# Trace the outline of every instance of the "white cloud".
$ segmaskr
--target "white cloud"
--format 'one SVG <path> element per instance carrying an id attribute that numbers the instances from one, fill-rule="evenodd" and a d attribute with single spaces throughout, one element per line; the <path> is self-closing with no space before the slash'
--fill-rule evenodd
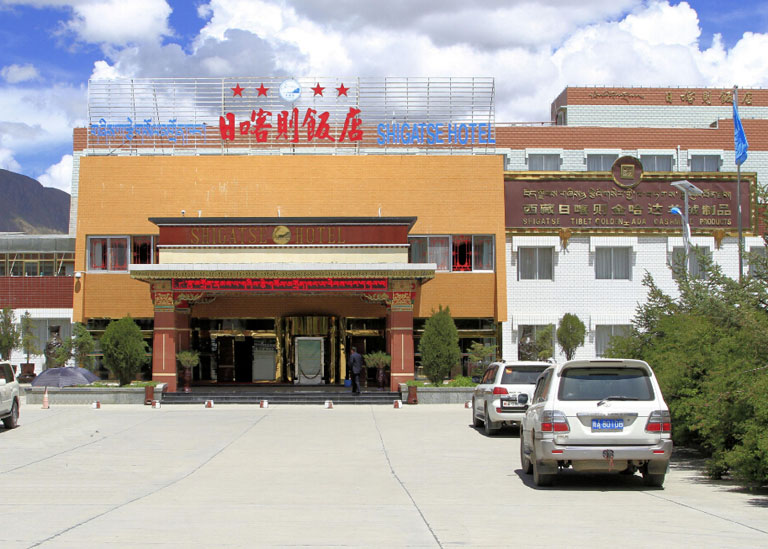
<path id="1" fill-rule="evenodd" d="M 172 11 L 166 0 L 5 0 L 6 5 L 26 5 L 42 8 L 54 7 L 68 10 L 71 14 L 71 19 L 62 22 L 62 29 L 75 34 L 80 41 L 96 44 L 122 46 L 132 43 L 142 43 L 156 41 L 162 37 L 172 35 L 168 23 L 168 19 Z"/>
<path id="2" fill-rule="evenodd" d="M 38 181 L 45 187 L 53 187 L 64 191 L 70 193 L 71 189 L 73 162 L 73 157 L 70 153 L 62 157 L 60 162 L 49 167 L 42 175 L 38 177 Z"/>
<path id="3" fill-rule="evenodd" d="M 0 146 L 12 150 L 15 155 L 35 153 L 46 147 L 59 146 L 65 142 L 71 148 L 72 128 L 85 125 L 86 101 L 85 88 L 60 85 L 54 85 L 48 88 L 0 87 Z"/>
<path id="4" fill-rule="evenodd" d="M 21 65 L 15 64 L 11 64 L 0 69 L 0 76 L 10 84 L 14 84 L 27 81 L 39 79 L 40 76 L 36 68 L 30 64 Z"/>
<path id="5" fill-rule="evenodd" d="M 150 42 L 171 34 L 168 24 L 171 9 L 165 0 L 105 0 L 101 1 L 79 2 L 72 5 L 75 16 L 65 25 L 68 29 L 76 33 L 81 40 L 92 43 L 101 44 L 121 45 Z"/>
<path id="6" fill-rule="evenodd" d="M 5 148 L 0 147 L 0 169 L 3 169 L 14 172 L 18 172 L 22 169 L 18 162 L 14 159 L 13 155 L 13 151 Z"/>

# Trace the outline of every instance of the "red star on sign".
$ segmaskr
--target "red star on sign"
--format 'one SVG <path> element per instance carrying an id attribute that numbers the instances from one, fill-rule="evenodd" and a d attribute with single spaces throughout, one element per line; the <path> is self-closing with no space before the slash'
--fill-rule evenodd
<path id="1" fill-rule="evenodd" d="M 321 87 L 318 82 L 315 87 L 309 89 L 312 89 L 314 93 L 314 96 L 319 96 L 317 95 L 323 96 L 323 93 L 324 87 Z"/>
<path id="2" fill-rule="evenodd" d="M 258 92 L 258 96 L 267 96 L 267 92 L 269 88 L 264 87 L 262 82 L 259 88 L 256 88 Z"/>
<path id="3" fill-rule="evenodd" d="M 242 93 L 244 89 L 245 88 L 240 87 L 238 83 L 235 88 L 231 88 L 233 92 L 233 98 L 234 96 L 238 96 L 242 97 Z"/>
<path id="4" fill-rule="evenodd" d="M 338 94 L 339 98 L 342 94 L 343 95 L 348 97 L 347 93 L 349 89 L 349 88 L 344 86 L 342 82 L 340 86 L 341 87 L 335 88 L 338 92 Z"/>

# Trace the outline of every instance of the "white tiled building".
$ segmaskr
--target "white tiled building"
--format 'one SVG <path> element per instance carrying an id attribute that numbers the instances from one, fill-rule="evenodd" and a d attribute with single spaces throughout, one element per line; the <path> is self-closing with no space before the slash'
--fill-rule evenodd
<path id="1" fill-rule="evenodd" d="M 575 186 L 588 177 L 583 172 L 608 172 L 616 158 L 631 156 L 641 160 L 644 172 L 666 172 L 666 181 L 699 177 L 703 171 L 715 179 L 711 172 L 735 172 L 732 113 L 728 90 L 622 88 L 613 90 L 598 88 L 567 88 L 552 105 L 553 125 L 540 127 L 511 127 L 499 132 L 499 152 L 506 155 L 507 179 L 518 179 L 536 171 L 563 171 L 563 179 L 573 178 Z M 647 271 L 663 291 L 674 296 L 678 292 L 672 271 L 673 252 L 682 250 L 684 245 L 680 226 L 651 234 L 639 231 L 573 230 L 565 247 L 558 231 L 549 228 L 515 229 L 508 226 L 506 247 L 508 320 L 502 325 L 502 356 L 507 361 L 520 359 L 519 343 L 545 325 L 558 323 L 567 312 L 578 316 L 588 329 L 584 346 L 577 350 L 575 358 L 601 356 L 611 336 L 629 327 L 638 305 L 646 300 L 647 289 L 641 284 Z M 758 186 L 768 177 L 768 144 L 764 137 L 768 128 L 768 94 L 763 90 L 739 91 L 740 113 L 750 145 L 748 160 L 741 167 L 743 176 L 756 173 Z M 739 278 L 736 223 L 717 236 L 715 230 L 696 229 L 690 243 L 705 250 L 730 278 Z M 763 239 L 755 234 L 747 212 L 743 214 L 745 277 L 749 271 L 747 252 L 765 250 Z M 566 358 L 557 347 L 555 359 L 561 361 Z M 729 173 L 726 178 L 735 182 L 735 174 Z M 705 96 L 712 104 L 702 104 Z"/>

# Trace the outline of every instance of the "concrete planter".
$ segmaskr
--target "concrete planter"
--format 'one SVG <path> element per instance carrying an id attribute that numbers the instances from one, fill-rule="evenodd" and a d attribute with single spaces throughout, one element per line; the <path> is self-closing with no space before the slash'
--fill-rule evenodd
<path id="1" fill-rule="evenodd" d="M 118 387 L 112 388 L 90 387 L 68 387 L 62 388 L 48 387 L 49 404 L 52 406 L 56 405 L 89 404 L 98 401 L 102 404 L 144 404 L 145 396 L 145 387 Z M 35 387 L 25 386 L 26 404 L 42 404 L 45 387 Z"/>
<path id="2" fill-rule="evenodd" d="M 419 404 L 437 404 L 458 403 L 462 404 L 472 399 L 472 395 L 474 391 L 474 387 L 417 387 L 417 396 Z M 407 401 L 408 391 L 408 386 L 405 384 L 400 384 L 400 390 L 403 401 Z"/>

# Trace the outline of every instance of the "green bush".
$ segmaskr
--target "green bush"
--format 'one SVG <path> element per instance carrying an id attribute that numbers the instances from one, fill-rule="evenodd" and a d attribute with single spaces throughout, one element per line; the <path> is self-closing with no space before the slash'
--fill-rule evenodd
<path id="1" fill-rule="evenodd" d="M 101 345 L 104 357 L 104 366 L 118 379 L 120 386 L 129 384 L 149 359 L 147 355 L 148 347 L 137 324 L 129 317 L 124 317 L 119 320 L 110 322 L 101 339 Z"/>
<path id="2" fill-rule="evenodd" d="M 477 384 L 473 382 L 471 378 L 466 376 L 457 376 L 446 385 L 452 387 L 475 387 Z"/>
<path id="3" fill-rule="evenodd" d="M 14 323 L 13 312 L 11 308 L 3 308 L 0 312 L 0 359 L 8 361 L 12 352 L 19 344 L 21 338 L 21 334 Z"/>
<path id="4" fill-rule="evenodd" d="M 452 318 L 448 306 L 444 309 L 439 305 L 439 310 L 433 313 L 431 317 L 426 321 L 424 332 L 419 343 L 419 351 L 421 355 L 423 372 L 433 384 L 440 385 L 452 368 L 459 363 L 461 354 L 458 342 L 458 331 Z"/>
<path id="5" fill-rule="evenodd" d="M 586 328 L 583 322 L 575 315 L 567 312 L 561 319 L 556 332 L 557 341 L 566 357 L 567 360 L 572 360 L 577 348 L 583 345 L 585 340 Z"/>
<path id="6" fill-rule="evenodd" d="M 700 257 L 707 275 L 704 280 L 688 278 L 682 269 L 678 282 L 679 298 L 670 297 L 660 290 L 648 274 L 643 282 L 649 289 L 647 302 L 638 306 L 630 335 L 612 339 L 606 356 L 644 359 L 654 368 L 672 416 L 673 438 L 676 444 L 698 447 L 708 456 L 707 472 L 716 479 L 729 472 L 744 486 L 764 486 L 768 484 L 768 409 L 768 369 L 765 364 L 768 353 L 768 317 L 764 308 L 768 300 L 768 279 L 748 277 L 741 283 L 724 276 L 719 267 Z"/>

